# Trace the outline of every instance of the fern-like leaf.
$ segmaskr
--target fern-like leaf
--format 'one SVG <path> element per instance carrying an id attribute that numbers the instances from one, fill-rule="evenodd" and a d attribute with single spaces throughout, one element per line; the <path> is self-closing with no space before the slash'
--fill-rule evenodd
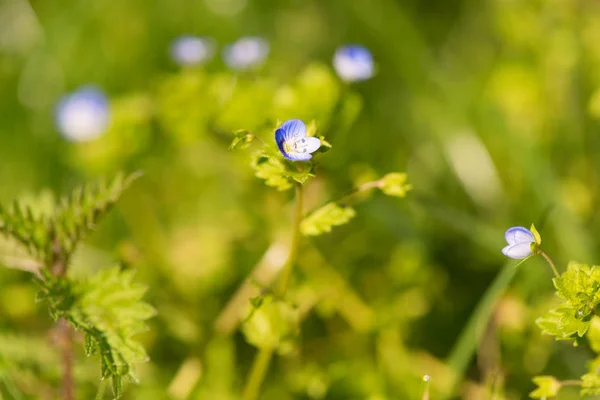
<path id="1" fill-rule="evenodd" d="M 128 176 L 119 173 L 111 182 L 102 182 L 96 185 L 89 185 L 76 188 L 70 195 L 62 199 L 54 218 L 55 236 L 58 241 L 64 260 L 67 261 L 75 250 L 77 245 L 87 233 L 95 228 L 99 220 L 110 211 L 122 194 L 141 174 L 135 173 Z"/>
<path id="2" fill-rule="evenodd" d="M 18 242 L 26 251 L 29 255 L 38 260 L 45 260 L 51 247 L 48 220 L 45 216 L 35 217 L 29 207 L 23 207 L 14 201 L 13 206 L 7 209 L 0 206 L 0 232 Z"/>
<path id="3" fill-rule="evenodd" d="M 66 278 L 57 278 L 47 273 L 44 278 L 38 281 L 42 288 L 41 297 L 48 300 L 51 315 L 57 318 L 65 318 L 76 328 L 85 332 L 85 350 L 88 355 L 98 354 L 101 359 L 101 373 L 103 378 L 112 378 L 113 390 L 116 397 L 121 397 L 124 377 L 135 382 L 134 364 L 148 360 L 143 346 L 132 337 L 147 330 L 146 320 L 155 315 L 155 309 L 141 299 L 147 290 L 145 286 L 133 282 L 133 271 L 123 271 L 118 267 L 103 270 L 85 282 L 74 282 Z"/>

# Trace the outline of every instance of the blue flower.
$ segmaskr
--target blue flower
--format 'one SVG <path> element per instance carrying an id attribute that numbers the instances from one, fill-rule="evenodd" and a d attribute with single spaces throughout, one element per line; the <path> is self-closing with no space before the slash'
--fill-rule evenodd
<path id="1" fill-rule="evenodd" d="M 312 157 L 311 153 L 315 152 L 321 145 L 320 139 L 306 136 L 306 125 L 300 120 L 294 118 L 283 123 L 275 133 L 275 139 L 279 149 L 285 158 L 294 161 L 305 161 L 311 159 Z"/>
<path id="2" fill-rule="evenodd" d="M 234 70 L 245 70 L 261 64 L 265 59 L 269 52 L 269 44 L 265 39 L 258 37 L 244 37 L 224 48 L 223 55 L 224 61 L 228 67 Z"/>
<path id="3" fill-rule="evenodd" d="M 107 97 L 100 89 L 90 86 L 86 86 L 80 88 L 74 92 L 66 95 L 61 98 L 57 106 L 55 116 L 58 129 L 65 138 L 71 141 L 88 141 L 96 138 L 102 135 L 107 129 L 110 117 L 109 105 Z"/>
<path id="4" fill-rule="evenodd" d="M 505 238 L 508 244 L 509 245 L 502 249 L 502 253 L 509 258 L 518 259 L 523 259 L 529 256 L 533 253 L 532 247 L 532 243 L 536 243 L 536 239 L 533 233 L 529 230 L 523 227 L 510 227 L 505 233 Z"/>
<path id="5" fill-rule="evenodd" d="M 171 58 L 180 65 L 185 66 L 191 66 L 200 65 L 212 59 L 215 53 L 215 48 L 216 46 L 214 40 L 210 38 L 188 35 L 184 35 L 177 38 L 171 43 L 170 50 Z"/>
<path id="6" fill-rule="evenodd" d="M 371 78 L 374 74 L 374 64 L 372 56 L 369 50 L 363 46 L 355 45 L 348 45 L 338 48 L 334 56 L 333 65 L 339 77 L 343 80 L 349 82 L 362 81 Z"/>

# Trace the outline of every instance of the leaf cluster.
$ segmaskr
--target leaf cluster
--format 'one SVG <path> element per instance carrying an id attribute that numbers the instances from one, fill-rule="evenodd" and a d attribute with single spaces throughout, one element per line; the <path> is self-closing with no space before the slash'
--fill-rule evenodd
<path id="1" fill-rule="evenodd" d="M 571 340 L 575 346 L 586 341 L 595 353 L 600 353 L 600 319 L 597 315 L 597 309 L 600 302 L 600 266 L 592 266 L 571 262 L 564 273 L 559 277 L 553 280 L 557 295 L 565 301 L 556 308 L 552 309 L 544 316 L 536 320 L 537 325 L 542 329 L 542 333 L 555 336 L 556 340 Z M 580 391 L 581 396 L 600 395 L 600 377 L 598 373 L 600 364 L 600 357 L 589 364 L 589 372 L 582 376 L 580 381 L 574 382 L 582 387 Z M 564 384 L 549 376 L 540 376 L 533 379 L 538 387 L 529 396 L 533 398 L 546 398 L 555 397 L 560 389 Z"/>
<path id="2" fill-rule="evenodd" d="M 124 191 L 139 175 L 135 174 L 126 177 L 121 174 L 111 181 L 77 188 L 57 204 L 52 215 L 35 215 L 30 208 L 15 203 L 10 209 L 0 208 L 0 232 L 20 243 L 31 257 L 41 266 L 36 281 L 40 288 L 39 299 L 47 302 L 50 314 L 56 320 L 63 318 L 85 334 L 85 350 L 88 355 L 99 354 L 101 361 L 102 378 L 111 378 L 115 397 L 121 397 L 124 377 L 135 381 L 133 365 L 147 359 L 145 348 L 133 337 L 147 329 L 146 320 L 155 314 L 154 308 L 141 300 L 147 288 L 133 282 L 133 273 L 115 267 L 101 271 L 87 280 L 77 281 L 65 276 L 73 253 L 86 235 L 96 227 L 99 221 L 116 203 Z"/>
<path id="3" fill-rule="evenodd" d="M 55 320 L 63 318 L 70 322 L 73 326 L 85 333 L 85 350 L 88 355 L 98 354 L 101 359 L 101 367 L 102 379 L 111 378 L 115 396 L 121 397 L 124 377 L 136 382 L 133 368 L 134 364 L 147 360 L 146 352 L 142 345 L 132 337 L 147 330 L 146 321 L 155 314 L 155 310 L 142 299 L 147 289 L 144 285 L 133 283 L 133 271 L 123 271 L 118 266 L 102 271 L 84 281 L 76 281 L 63 277 L 57 277 L 44 270 L 43 279 L 36 279 L 40 288 L 39 299 L 47 301 L 50 313 Z"/>

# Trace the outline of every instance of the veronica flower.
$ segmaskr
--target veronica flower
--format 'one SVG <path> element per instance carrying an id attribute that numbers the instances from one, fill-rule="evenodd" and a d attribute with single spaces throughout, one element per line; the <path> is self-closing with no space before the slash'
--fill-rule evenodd
<path id="1" fill-rule="evenodd" d="M 348 82 L 353 82 L 366 80 L 370 78 L 374 75 L 374 64 L 372 56 L 369 50 L 363 46 L 355 45 L 347 45 L 338 48 L 334 56 L 333 63 L 334 68 L 341 79 Z"/>
<path id="2" fill-rule="evenodd" d="M 97 88 L 90 86 L 86 86 L 62 97 L 57 106 L 55 115 L 57 127 L 63 136 L 70 141 L 88 141 L 96 138 L 102 135 L 106 130 L 108 126 L 110 116 L 108 99 L 104 93 Z"/>
<path id="3" fill-rule="evenodd" d="M 185 66 L 189 66 L 200 65 L 212 59 L 215 53 L 215 42 L 210 38 L 187 35 L 183 35 L 174 40 L 171 44 L 170 49 L 171 58 L 180 65 Z"/>
<path id="4" fill-rule="evenodd" d="M 508 244 L 509 245 L 502 249 L 502 253 L 509 258 L 518 259 L 523 259 L 531 255 L 535 244 L 538 243 L 534 234 L 529 230 L 523 227 L 511 227 L 505 233 L 505 238 Z"/>
<path id="5" fill-rule="evenodd" d="M 285 158 L 294 161 L 305 161 L 312 158 L 311 154 L 320 148 L 322 142 L 317 137 L 306 137 L 306 125 L 300 120 L 294 118 L 283 123 L 275 133 L 275 140 L 279 149 Z"/>
<path id="6" fill-rule="evenodd" d="M 265 59 L 269 52 L 269 44 L 265 39 L 258 37 L 244 37 L 225 47 L 223 54 L 224 61 L 228 67 L 234 70 L 245 70 L 261 64 Z"/>

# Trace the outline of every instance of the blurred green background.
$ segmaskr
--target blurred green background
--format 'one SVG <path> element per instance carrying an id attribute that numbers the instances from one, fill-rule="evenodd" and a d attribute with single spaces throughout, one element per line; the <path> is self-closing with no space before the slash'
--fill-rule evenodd
<path id="1" fill-rule="evenodd" d="M 454 399 L 521 399 L 532 389 L 531 376 L 553 374 L 564 379 L 580 376 L 593 353 L 584 346 L 575 349 L 542 336 L 533 321 L 555 303 L 550 269 L 537 258 L 516 269 L 501 255 L 506 227 L 536 223 L 544 240 L 544 247 L 562 271 L 569 260 L 593 263 L 598 260 L 600 141 L 600 2 L 580 0 L 393 1 L 111 0 L 82 1 L 0 0 L 0 199 L 5 203 L 17 198 L 41 209 L 77 184 L 125 170 L 145 172 L 78 254 L 70 274 L 84 277 L 117 261 L 137 270 L 137 280 L 149 285 L 147 299 L 159 312 L 142 338 L 152 359 L 137 370 L 141 383 L 128 385 L 126 399 L 238 399 L 255 352 L 236 327 L 245 301 L 229 303 L 252 271 L 266 271 L 284 258 L 292 214 L 292 192 L 277 192 L 254 177 L 246 153 L 227 150 L 235 129 L 247 129 L 270 141 L 278 121 L 295 118 L 316 122 L 317 129 L 334 147 L 319 159 L 317 177 L 307 185 L 306 211 L 358 184 L 392 171 L 406 171 L 414 188 L 406 199 L 388 198 L 378 193 L 357 206 L 358 218 L 328 234 L 302 243 L 294 288 L 304 315 L 297 349 L 290 355 L 274 359 L 260 399 L 421 399 L 423 374 L 431 375 L 431 399 L 446 398 L 456 380 L 459 384 Z M 58 395 L 60 372 L 49 332 L 53 324 L 44 305 L 34 302 L 36 289 L 27 273 L 11 269 L 0 269 L 0 353 L 8 360 L 1 372 L 0 394 L 11 398 L 7 388 L 17 388 L 23 398 L 53 399 Z M 169 44 L 182 33 L 210 36 L 222 47 L 244 35 L 261 35 L 270 41 L 271 53 L 261 69 L 239 74 L 227 71 L 219 56 L 201 68 L 180 68 L 169 57 Z M 111 122 L 106 135 L 80 144 L 64 140 L 54 125 L 55 106 L 63 94 L 90 83 L 102 88 L 110 98 Z M 346 86 L 337 78 L 330 64 L 336 47 L 357 42 L 372 50 L 378 73 L 369 81 Z M 78 398 L 94 398 L 100 374 L 97 360 L 86 359 L 81 348 L 77 356 Z M 479 307 L 496 276 L 499 280 L 487 309 Z M 457 342 L 472 315 L 483 315 L 482 323 L 476 324 Z M 566 389 L 560 399 L 578 398 Z"/>

